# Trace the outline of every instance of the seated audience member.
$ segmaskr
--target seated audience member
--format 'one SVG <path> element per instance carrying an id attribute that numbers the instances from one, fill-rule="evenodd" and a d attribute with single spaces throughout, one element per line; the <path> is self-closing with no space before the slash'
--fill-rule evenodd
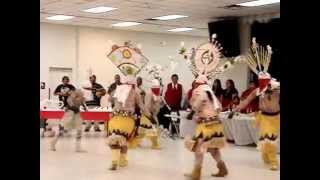
<path id="1" fill-rule="evenodd" d="M 91 91 L 92 97 L 94 98 L 90 99 L 87 99 L 86 102 L 85 102 L 88 108 L 89 109 L 93 109 L 97 107 L 100 107 L 101 97 L 105 95 L 106 93 L 106 91 L 103 86 L 96 82 L 96 77 L 95 75 L 91 75 L 89 78 L 90 83 L 89 87 L 85 86 L 84 85 L 83 89 Z M 100 130 L 98 121 L 92 121 L 94 125 L 94 129 L 96 132 L 100 132 L 102 130 Z M 87 132 L 89 132 L 91 128 L 91 121 L 86 121 L 86 127 L 84 131 Z"/>
<path id="2" fill-rule="evenodd" d="M 255 112 L 259 110 L 259 98 L 257 97 L 256 99 L 251 102 L 248 106 L 241 110 L 241 113 L 248 113 Z M 241 101 L 245 100 L 251 93 L 252 92 L 258 87 L 258 82 L 253 80 L 251 82 L 250 80 L 249 88 L 243 92 L 240 99 L 241 99 Z"/>
<path id="3" fill-rule="evenodd" d="M 222 98 L 223 90 L 222 88 L 220 79 L 215 79 L 212 86 L 212 89 L 215 95 L 220 101 L 221 103 Z"/>
<path id="4" fill-rule="evenodd" d="M 231 104 L 230 105 L 230 110 L 232 110 L 237 107 L 240 103 L 240 97 L 238 96 L 234 96 Z"/>
<path id="5" fill-rule="evenodd" d="M 119 74 L 116 74 L 114 77 L 114 83 L 111 84 L 108 89 L 107 94 L 112 97 L 117 87 L 118 86 L 122 84 L 121 82 L 121 78 Z M 114 98 L 111 98 L 111 102 L 113 108 L 114 106 Z"/>
<path id="6" fill-rule="evenodd" d="M 196 83 L 194 80 L 192 83 L 192 87 L 191 88 L 187 93 L 187 97 L 185 98 L 186 100 L 183 107 L 185 108 L 183 109 L 191 109 L 191 106 L 189 102 L 192 95 L 193 89 L 195 89 L 196 85 Z"/>
<path id="7" fill-rule="evenodd" d="M 226 89 L 223 90 L 222 97 L 222 111 L 227 111 L 230 106 L 230 104 L 231 104 L 234 97 L 237 96 L 238 96 L 238 91 L 235 87 L 234 81 L 230 79 L 229 78 L 226 82 Z"/>

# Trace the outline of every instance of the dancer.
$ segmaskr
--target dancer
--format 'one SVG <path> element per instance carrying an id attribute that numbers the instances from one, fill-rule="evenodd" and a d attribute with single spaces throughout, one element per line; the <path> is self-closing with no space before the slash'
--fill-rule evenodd
<path id="1" fill-rule="evenodd" d="M 85 100 L 85 99 L 81 90 L 77 90 L 73 91 L 70 91 L 70 95 L 67 100 L 66 102 L 65 109 L 65 113 L 62 121 L 64 129 L 68 131 L 75 129 L 76 131 L 76 144 L 75 151 L 78 152 L 83 152 L 82 148 L 81 147 L 82 127 L 82 119 L 80 115 L 80 106 L 83 106 L 86 111 Z M 50 148 L 52 151 L 56 151 L 56 145 L 58 141 L 58 139 L 62 136 L 62 132 L 60 130 L 55 137 L 53 139 L 50 144 Z"/>
<path id="2" fill-rule="evenodd" d="M 152 87 L 146 92 L 144 104 L 145 108 L 150 114 L 151 117 L 149 119 L 146 115 L 142 114 L 139 125 L 138 129 L 138 133 L 137 135 L 130 145 L 130 148 L 136 148 L 141 142 L 145 137 L 149 139 L 150 140 L 152 144 L 151 148 L 158 150 L 162 148 L 160 148 L 159 139 L 159 132 L 158 128 L 159 126 L 159 122 L 157 118 L 157 116 L 160 110 L 160 106 L 161 101 L 160 94 L 160 83 L 158 79 L 154 79 L 153 81 L 152 79 Z"/>
<path id="3" fill-rule="evenodd" d="M 191 55 L 183 54 L 185 58 L 189 60 L 189 64 L 192 72 L 196 78 L 195 83 L 189 93 L 190 105 L 192 110 L 186 119 L 192 119 L 196 121 L 197 125 L 195 130 L 195 134 L 193 138 L 187 137 L 185 139 L 185 145 L 187 149 L 195 153 L 195 162 L 193 170 L 191 174 L 184 174 L 192 180 L 200 180 L 203 160 L 205 152 L 209 152 L 213 158 L 217 163 L 218 172 L 211 175 L 215 177 L 224 177 L 229 173 L 225 163 L 222 159 L 220 149 L 225 146 L 225 138 L 223 130 L 224 130 L 222 122 L 218 118 L 219 113 L 222 109 L 221 103 L 215 95 L 208 83 L 208 79 L 212 79 L 218 75 L 233 67 L 234 62 L 239 62 L 237 58 L 227 61 L 219 66 L 220 59 L 222 55 L 220 50 L 222 49 L 216 39 L 215 33 L 212 37 L 212 42 L 203 44 L 196 49 L 192 49 Z"/>
<path id="4" fill-rule="evenodd" d="M 212 176 L 219 177 L 223 177 L 227 175 L 228 171 L 224 161 L 222 159 L 220 149 L 224 147 L 225 141 L 223 130 L 223 126 L 222 122 L 218 119 L 218 115 L 221 110 L 221 105 L 219 101 L 215 96 L 209 85 L 207 83 L 206 78 L 201 75 L 196 79 L 197 88 L 193 89 L 192 96 L 190 102 L 192 108 L 192 112 L 193 118 L 197 123 L 195 136 L 191 139 L 186 137 L 185 146 L 191 151 L 195 153 L 195 163 L 194 168 L 191 174 L 185 174 L 193 180 L 200 180 L 202 165 L 205 152 L 209 152 L 213 158 L 217 163 L 218 170 L 219 170 L 216 174 L 212 174 Z M 192 116 L 188 117 L 191 118 Z"/>
<path id="5" fill-rule="evenodd" d="M 268 72 L 269 64 L 271 60 L 272 51 L 270 45 L 265 49 L 264 47 L 260 46 L 256 43 L 255 38 L 253 38 L 253 43 L 251 48 L 248 54 L 245 58 L 251 70 L 258 75 L 259 83 L 259 87 L 254 90 L 234 111 L 239 111 L 245 108 L 257 97 L 259 97 L 259 107 L 260 111 L 256 113 L 256 124 L 259 129 L 259 141 L 258 146 L 262 154 L 262 158 L 265 164 L 270 166 L 270 170 L 278 170 L 278 160 L 276 155 L 277 153 L 277 144 L 278 136 L 280 129 L 280 106 L 279 102 L 280 98 L 280 83 L 275 80 L 271 76 Z"/>
<path id="6" fill-rule="evenodd" d="M 136 105 L 140 108 L 141 113 L 146 115 L 146 116 L 150 117 L 150 113 L 146 112 L 140 95 L 135 89 L 135 80 L 134 78 L 140 71 L 148 62 L 148 60 L 142 53 L 140 49 L 135 47 L 129 42 L 125 42 L 124 46 L 113 45 L 111 51 L 108 55 L 108 57 L 111 61 L 125 76 L 125 80 L 122 81 L 122 84 L 118 84 L 113 95 L 114 101 L 113 114 L 111 119 L 106 123 L 107 136 L 107 143 L 111 149 L 112 161 L 111 165 L 110 170 L 117 170 L 118 166 L 123 167 L 128 166 L 128 156 L 127 158 L 128 144 L 133 138 L 137 128 L 137 123 L 135 115 Z M 109 98 L 111 101 L 111 96 Z"/>
<path id="7" fill-rule="evenodd" d="M 110 170 L 117 170 L 118 166 L 123 167 L 128 166 L 128 159 L 127 155 L 128 147 L 128 142 L 130 142 L 134 136 L 136 125 L 136 118 L 134 115 L 135 111 L 135 107 L 138 106 L 143 113 L 150 117 L 148 113 L 144 109 L 141 97 L 135 90 L 135 81 L 134 77 L 128 75 L 123 81 L 123 84 L 117 86 L 116 90 L 114 95 L 115 101 L 112 118 L 106 123 L 107 135 L 107 143 L 111 149 L 111 158 L 112 162 L 111 165 Z"/>

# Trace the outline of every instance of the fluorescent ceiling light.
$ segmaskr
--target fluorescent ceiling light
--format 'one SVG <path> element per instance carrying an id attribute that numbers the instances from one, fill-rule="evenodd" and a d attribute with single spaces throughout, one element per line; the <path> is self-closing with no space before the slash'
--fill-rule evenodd
<path id="1" fill-rule="evenodd" d="M 92 8 L 84 10 L 83 10 L 84 12 L 93 13 L 101 13 L 111 11 L 116 9 L 118 8 L 109 7 L 101 6 L 99 7 Z"/>
<path id="2" fill-rule="evenodd" d="M 143 23 L 133 22 L 124 22 L 120 23 L 112 24 L 112 26 L 121 27 L 135 26 L 136 25 L 142 24 Z"/>
<path id="3" fill-rule="evenodd" d="M 174 28 L 176 29 L 171 29 L 167 31 L 174 32 L 179 32 L 190 31 L 194 29 L 192 28 Z"/>
<path id="4" fill-rule="evenodd" d="M 163 16 L 152 18 L 150 19 L 161 20 L 170 20 L 182 18 L 188 17 L 189 16 L 181 15 L 166 15 L 168 16 Z"/>
<path id="5" fill-rule="evenodd" d="M 236 5 L 250 7 L 261 6 L 270 4 L 279 3 L 280 3 L 280 0 L 259 0 L 255 1 L 252 1 L 238 4 Z"/>
<path id="6" fill-rule="evenodd" d="M 46 19 L 51 20 L 58 20 L 56 21 L 64 20 L 68 20 L 74 18 L 74 16 L 59 15 L 54 15 L 56 16 L 51 16 L 46 18 Z"/>

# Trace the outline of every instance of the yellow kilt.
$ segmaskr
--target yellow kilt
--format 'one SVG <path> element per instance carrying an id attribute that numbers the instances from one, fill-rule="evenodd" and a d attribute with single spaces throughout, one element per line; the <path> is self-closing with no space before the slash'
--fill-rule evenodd
<path id="1" fill-rule="evenodd" d="M 140 119 L 140 127 L 142 127 L 146 129 L 151 129 L 152 128 L 152 124 L 150 120 L 144 115 L 142 115 Z"/>
<path id="2" fill-rule="evenodd" d="M 256 122 L 259 126 L 259 141 L 275 141 L 278 139 L 278 135 L 280 130 L 280 114 L 272 116 L 273 115 L 265 115 L 260 112 L 256 113 Z"/>
<path id="3" fill-rule="evenodd" d="M 144 136 L 144 135 L 149 136 L 157 136 L 158 134 L 157 130 L 153 125 L 149 119 L 144 115 L 142 115 L 140 119 L 140 125 L 139 129 L 138 134 Z"/>
<path id="4" fill-rule="evenodd" d="M 223 131 L 223 124 L 221 123 L 214 123 L 210 122 L 212 123 L 201 123 L 197 124 L 195 138 L 197 139 L 201 138 L 204 142 L 208 148 L 223 148 L 225 144 L 225 139 Z"/>
<path id="5" fill-rule="evenodd" d="M 108 136 L 111 136 L 112 134 L 124 136 L 128 141 L 129 136 L 133 133 L 135 126 L 135 121 L 133 117 L 129 116 L 115 115 L 109 120 L 108 124 L 105 125 L 109 127 L 104 128 L 109 130 L 107 132 Z"/>

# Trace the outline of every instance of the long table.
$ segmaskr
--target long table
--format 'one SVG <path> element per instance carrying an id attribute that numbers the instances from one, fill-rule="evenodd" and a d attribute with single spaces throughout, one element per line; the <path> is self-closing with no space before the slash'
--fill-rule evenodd
<path id="1" fill-rule="evenodd" d="M 110 117 L 111 112 L 105 111 L 100 111 L 91 110 L 87 111 L 81 111 L 80 114 L 83 120 L 88 120 L 103 121 L 107 121 L 111 118 Z M 64 111 L 62 110 L 40 110 L 40 119 L 51 119 L 60 120 L 62 119 L 64 115 Z"/>

